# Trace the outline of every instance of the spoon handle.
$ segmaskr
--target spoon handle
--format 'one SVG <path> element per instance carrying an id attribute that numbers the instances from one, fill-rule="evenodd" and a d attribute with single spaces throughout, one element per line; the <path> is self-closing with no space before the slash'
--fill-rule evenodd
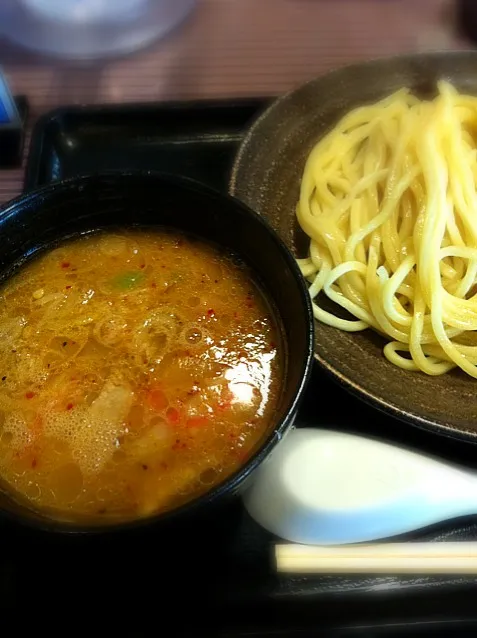
<path id="1" fill-rule="evenodd" d="M 303 536 L 301 542 L 305 543 L 326 545 L 367 542 L 404 534 L 446 520 L 477 513 L 477 478 L 473 473 L 459 470 L 443 465 L 428 466 L 425 473 L 423 464 L 422 480 L 417 480 L 413 489 L 398 490 L 399 481 L 396 481 L 395 492 L 390 488 L 389 497 L 365 506 L 340 509 L 322 509 L 308 531 L 308 537 Z"/>

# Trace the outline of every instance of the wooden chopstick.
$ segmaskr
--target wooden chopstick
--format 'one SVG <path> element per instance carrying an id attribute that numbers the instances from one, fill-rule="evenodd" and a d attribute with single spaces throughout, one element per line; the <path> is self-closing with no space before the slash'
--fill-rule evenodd
<path id="1" fill-rule="evenodd" d="M 366 545 L 353 545 L 328 547 L 293 544 L 276 544 L 275 549 L 276 566 L 279 573 L 342 573 L 435 574 L 477 574 L 477 542 L 423 542 L 419 543 L 398 543 Z"/>

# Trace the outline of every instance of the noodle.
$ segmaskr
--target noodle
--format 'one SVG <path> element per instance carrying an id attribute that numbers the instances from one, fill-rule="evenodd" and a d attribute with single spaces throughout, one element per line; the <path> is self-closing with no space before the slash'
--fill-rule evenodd
<path id="1" fill-rule="evenodd" d="M 477 97 L 462 95 L 446 82 L 440 82 L 438 95 L 433 101 L 420 101 L 405 88 L 375 104 L 358 108 L 347 114 L 332 131 L 319 141 L 309 155 L 302 178 L 297 214 L 298 222 L 310 239 L 309 258 L 298 260 L 302 273 L 309 281 L 315 319 L 346 331 L 360 331 L 371 327 L 388 339 L 383 352 L 389 361 L 406 370 L 420 370 L 430 375 L 440 375 L 457 366 L 477 379 Z M 316 298 L 321 292 L 355 318 L 343 319 L 321 308 Z"/>

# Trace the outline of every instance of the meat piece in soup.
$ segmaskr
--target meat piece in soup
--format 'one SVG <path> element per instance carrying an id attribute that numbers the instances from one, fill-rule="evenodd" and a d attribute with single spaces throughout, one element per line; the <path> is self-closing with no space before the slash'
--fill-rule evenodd
<path id="1" fill-rule="evenodd" d="M 131 518 L 170 509 L 210 489 L 240 466 L 269 429 L 281 388 L 284 360 L 280 330 L 268 304 L 246 268 L 215 247 L 196 239 L 168 232 L 97 233 L 65 244 L 25 265 L 0 290 L 0 478 L 21 497 L 28 499 L 34 506 L 65 518 Z"/>

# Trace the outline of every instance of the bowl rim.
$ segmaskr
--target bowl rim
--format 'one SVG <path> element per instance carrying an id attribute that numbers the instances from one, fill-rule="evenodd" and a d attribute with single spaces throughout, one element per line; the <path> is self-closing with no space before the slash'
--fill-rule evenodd
<path id="1" fill-rule="evenodd" d="M 0 514 L 15 523 L 38 530 L 73 535 L 98 535 L 140 530 L 156 525 L 177 522 L 185 516 L 199 514 L 202 509 L 219 501 L 229 493 L 234 492 L 266 458 L 291 427 L 312 372 L 314 345 L 314 321 L 311 301 L 304 278 L 292 253 L 268 221 L 240 200 L 225 192 L 221 192 L 198 181 L 187 177 L 154 170 L 111 170 L 71 177 L 45 185 L 22 194 L 0 206 L 0 221 L 15 215 L 23 208 L 37 201 L 36 205 L 40 211 L 44 199 L 54 193 L 69 192 L 72 188 L 98 180 L 104 180 L 105 185 L 112 180 L 136 178 L 150 180 L 160 188 L 162 184 L 171 185 L 175 188 L 193 192 L 206 199 L 214 199 L 249 216 L 267 231 L 292 274 L 303 304 L 304 318 L 307 327 L 306 354 L 302 363 L 299 380 L 290 400 L 284 407 L 282 417 L 274 426 L 254 453 L 234 472 L 209 491 L 173 509 L 136 519 L 100 524 L 93 524 L 55 519 L 22 503 L 26 513 L 31 512 L 32 516 L 6 510 L 0 506 Z"/>
<path id="2" fill-rule="evenodd" d="M 420 52 L 374 57 L 364 60 L 350 63 L 332 68 L 319 75 L 313 77 L 306 81 L 296 85 L 281 95 L 272 99 L 271 103 L 254 118 L 249 126 L 245 135 L 240 143 L 238 150 L 235 155 L 230 174 L 228 192 L 232 197 L 238 198 L 237 176 L 243 164 L 243 157 L 248 149 L 257 129 L 276 109 L 281 107 L 282 103 L 286 102 L 297 94 L 315 84 L 327 80 L 331 80 L 335 77 L 339 78 L 341 74 L 350 72 L 354 69 L 370 68 L 384 66 L 397 61 L 408 62 L 419 60 L 437 60 L 450 57 L 455 58 L 467 58 L 477 63 L 477 50 L 472 49 Z"/>
<path id="3" fill-rule="evenodd" d="M 242 196 L 238 187 L 238 176 L 247 164 L 246 160 L 249 149 L 262 125 L 279 109 L 290 100 L 295 99 L 301 92 L 325 81 L 339 80 L 341 75 L 350 73 L 355 69 L 370 69 L 384 67 L 395 62 L 410 63 L 443 60 L 449 58 L 455 61 L 466 60 L 475 64 L 477 73 L 477 50 L 471 49 L 407 53 L 372 58 L 335 67 L 296 86 L 274 100 L 253 120 L 236 153 L 230 174 L 229 185 L 229 194 L 238 199 Z M 343 388 L 367 404 L 383 413 L 437 435 L 477 445 L 477 433 L 454 428 L 438 421 L 401 408 L 388 401 L 342 373 L 318 353 L 314 351 L 314 358 L 324 371 Z M 251 205 L 244 201 L 246 205 Z"/>

